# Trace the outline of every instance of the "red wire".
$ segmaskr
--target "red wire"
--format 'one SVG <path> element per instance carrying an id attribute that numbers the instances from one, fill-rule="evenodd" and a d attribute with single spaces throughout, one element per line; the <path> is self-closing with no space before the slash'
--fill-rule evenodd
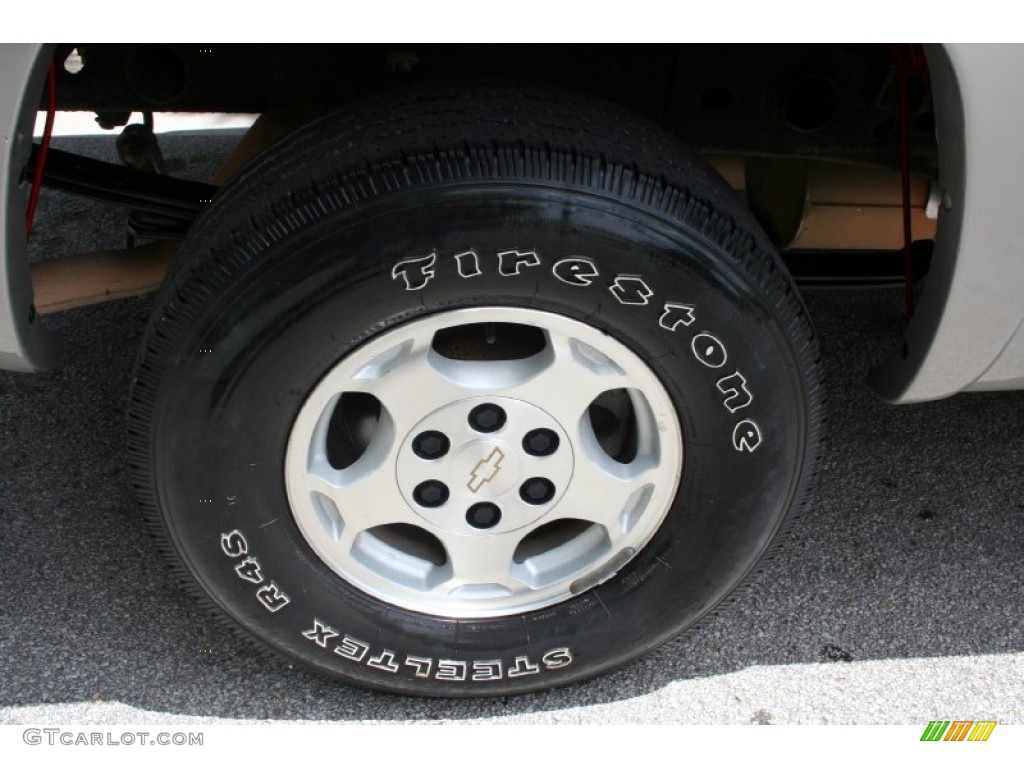
<path id="1" fill-rule="evenodd" d="M 908 95 L 910 72 L 907 68 L 900 67 L 900 141 L 903 233 L 904 239 L 904 267 L 905 309 L 908 321 L 914 309 L 914 276 L 913 265 L 910 178 L 909 103 Z"/>
<path id="2" fill-rule="evenodd" d="M 929 85 L 928 62 L 924 50 L 919 44 L 906 44 L 886 43 L 882 46 L 887 50 L 899 77 L 899 133 L 900 179 L 902 188 L 903 216 L 903 297 L 906 304 L 906 315 L 908 320 L 913 312 L 913 234 L 910 221 L 910 108 L 908 92 L 911 78 L 916 77 L 925 85 Z"/>
<path id="3" fill-rule="evenodd" d="M 52 135 L 56 106 L 56 82 L 55 71 L 51 62 L 47 77 L 48 106 L 43 136 L 37 161 L 33 171 L 32 186 L 27 207 L 25 229 L 27 242 L 31 235 L 34 217 L 42 182 L 48 152 Z"/>
<path id="4" fill-rule="evenodd" d="M 914 274 L 913 265 L 910 184 L 911 180 L 910 157 L 910 134 L 909 89 L 910 79 L 915 76 L 924 86 L 929 84 L 929 76 L 926 59 L 920 44 L 887 44 L 885 46 L 895 66 L 899 80 L 900 156 L 900 163 L 902 194 L 902 213 L 904 244 L 904 271 L 906 316 L 908 321 L 914 312 Z"/>

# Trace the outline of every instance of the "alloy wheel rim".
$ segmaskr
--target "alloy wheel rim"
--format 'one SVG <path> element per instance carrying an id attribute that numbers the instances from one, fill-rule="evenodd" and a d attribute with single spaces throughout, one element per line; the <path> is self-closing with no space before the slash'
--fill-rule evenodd
<path id="1" fill-rule="evenodd" d="M 683 470 L 683 439 L 678 417 L 668 392 L 651 368 L 622 342 L 585 323 L 553 313 L 512 307 L 482 307 L 449 311 L 422 317 L 376 336 L 340 360 L 311 391 L 291 429 L 285 460 L 285 483 L 293 518 L 311 549 L 341 579 L 383 602 L 421 613 L 456 618 L 501 617 L 544 608 L 573 597 L 612 577 L 650 542 L 671 508 Z"/>

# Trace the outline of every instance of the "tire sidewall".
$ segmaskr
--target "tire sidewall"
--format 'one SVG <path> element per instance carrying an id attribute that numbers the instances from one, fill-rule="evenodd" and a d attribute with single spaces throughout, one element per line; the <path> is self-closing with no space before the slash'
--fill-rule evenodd
<path id="1" fill-rule="evenodd" d="M 653 212 L 592 193 L 536 183 L 461 184 L 385 196 L 361 208 L 326 218 L 271 246 L 256 260 L 239 259 L 233 242 L 203 242 L 192 280 L 232 286 L 179 317 L 157 399 L 152 435 L 154 481 L 168 531 L 189 571 L 225 613 L 277 649 L 320 671 L 371 686 L 422 694 L 475 695 L 549 687 L 589 677 L 637 656 L 696 623 L 739 584 L 776 537 L 797 492 L 806 450 L 807 395 L 790 338 L 769 298 L 746 278 L 726 249 Z M 312 553 L 288 507 L 283 466 L 291 426 L 311 389 L 350 351 L 381 333 L 434 313 L 473 306 L 514 306 L 556 313 L 593 325 L 626 345 L 648 363 L 674 402 L 683 432 L 683 472 L 673 507 L 653 540 L 612 579 L 574 598 L 529 614 L 482 620 L 440 618 L 389 606 L 348 585 Z M 260 583 L 238 576 L 239 565 L 252 558 L 258 565 Z M 746 422 L 756 425 L 757 445 L 741 440 Z M 712 340 L 726 353 L 709 360 L 700 357 Z"/>

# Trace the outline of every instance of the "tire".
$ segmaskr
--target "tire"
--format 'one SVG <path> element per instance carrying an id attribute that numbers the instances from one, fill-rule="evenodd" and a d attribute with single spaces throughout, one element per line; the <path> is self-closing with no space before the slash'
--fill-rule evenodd
<path id="1" fill-rule="evenodd" d="M 815 465 L 821 422 L 819 367 L 814 334 L 801 301 L 763 234 L 734 193 L 697 158 L 655 128 L 612 107 L 562 93 L 474 86 L 441 88 L 371 100 L 308 126 L 271 149 L 238 176 L 197 222 L 157 303 L 138 361 L 129 417 L 131 475 L 140 511 L 189 590 L 243 635 L 293 661 L 352 684 L 406 694 L 454 696 L 503 695 L 569 684 L 620 666 L 692 627 L 748 580 L 803 503 Z"/>

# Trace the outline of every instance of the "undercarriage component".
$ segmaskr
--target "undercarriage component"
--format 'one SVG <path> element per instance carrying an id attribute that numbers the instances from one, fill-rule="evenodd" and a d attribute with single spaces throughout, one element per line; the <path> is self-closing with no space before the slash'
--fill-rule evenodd
<path id="1" fill-rule="evenodd" d="M 65 258 L 32 264 L 30 269 L 34 295 L 34 306 L 37 314 L 43 315 L 117 299 L 141 295 L 156 290 L 161 284 L 178 251 L 179 241 L 165 240 L 130 249 L 88 252 Z"/>
<path id="2" fill-rule="evenodd" d="M 828 162 L 710 154 L 706 158 L 733 187 L 744 192 L 773 240 L 782 250 L 795 280 L 801 285 L 887 285 L 900 278 L 888 254 L 879 253 L 867 261 L 858 251 L 896 251 L 901 245 L 900 178 L 898 172 Z M 241 167 L 275 141 L 309 120 L 289 115 L 263 115 L 250 129 L 216 172 L 213 185 L 179 179 L 54 150 L 50 151 L 43 184 L 50 188 L 129 208 L 127 250 L 81 254 L 32 266 L 36 313 L 44 314 L 145 293 L 158 288 L 182 238 L 201 209 Z M 935 222 L 926 212 L 929 189 L 927 180 L 916 178 L 912 188 L 914 235 L 919 241 L 934 238 Z M 135 240 L 167 240 L 171 242 L 134 248 Z M 825 257 L 808 257 L 809 252 L 826 249 L 838 251 Z"/>
<path id="3" fill-rule="evenodd" d="M 75 73 L 61 68 L 58 81 L 59 109 L 114 112 L 125 110 L 275 112 L 308 111 L 331 112 L 362 97 L 398 87 L 425 85 L 469 76 L 544 83 L 605 98 L 656 121 L 700 151 L 820 157 L 898 167 L 899 96 L 889 51 L 880 45 L 469 45 L 167 44 L 66 44 L 58 46 L 58 61 L 77 51 Z M 919 87 L 911 92 L 913 169 L 935 169 L 934 118 L 927 88 Z"/>
<path id="4" fill-rule="evenodd" d="M 895 250 L 903 247 L 903 216 L 900 172 L 888 169 L 806 159 L 712 155 L 706 157 L 734 188 L 744 191 L 749 203 L 777 247 L 784 250 Z M 930 209 L 931 187 L 929 180 L 922 177 L 912 177 L 910 198 L 913 240 L 934 239 L 936 228 L 936 212 Z"/>
<path id="5" fill-rule="evenodd" d="M 123 129 L 116 142 L 117 151 L 123 165 L 138 170 L 166 175 L 167 169 L 158 141 L 151 127 L 144 124 L 130 124 Z"/>
<path id="6" fill-rule="evenodd" d="M 45 187 L 95 200 L 185 221 L 192 221 L 205 205 L 212 201 L 217 186 L 141 171 L 62 151 L 51 149 L 48 154 L 43 183 Z M 38 157 L 38 147 L 34 147 L 29 167 L 34 170 Z"/>

